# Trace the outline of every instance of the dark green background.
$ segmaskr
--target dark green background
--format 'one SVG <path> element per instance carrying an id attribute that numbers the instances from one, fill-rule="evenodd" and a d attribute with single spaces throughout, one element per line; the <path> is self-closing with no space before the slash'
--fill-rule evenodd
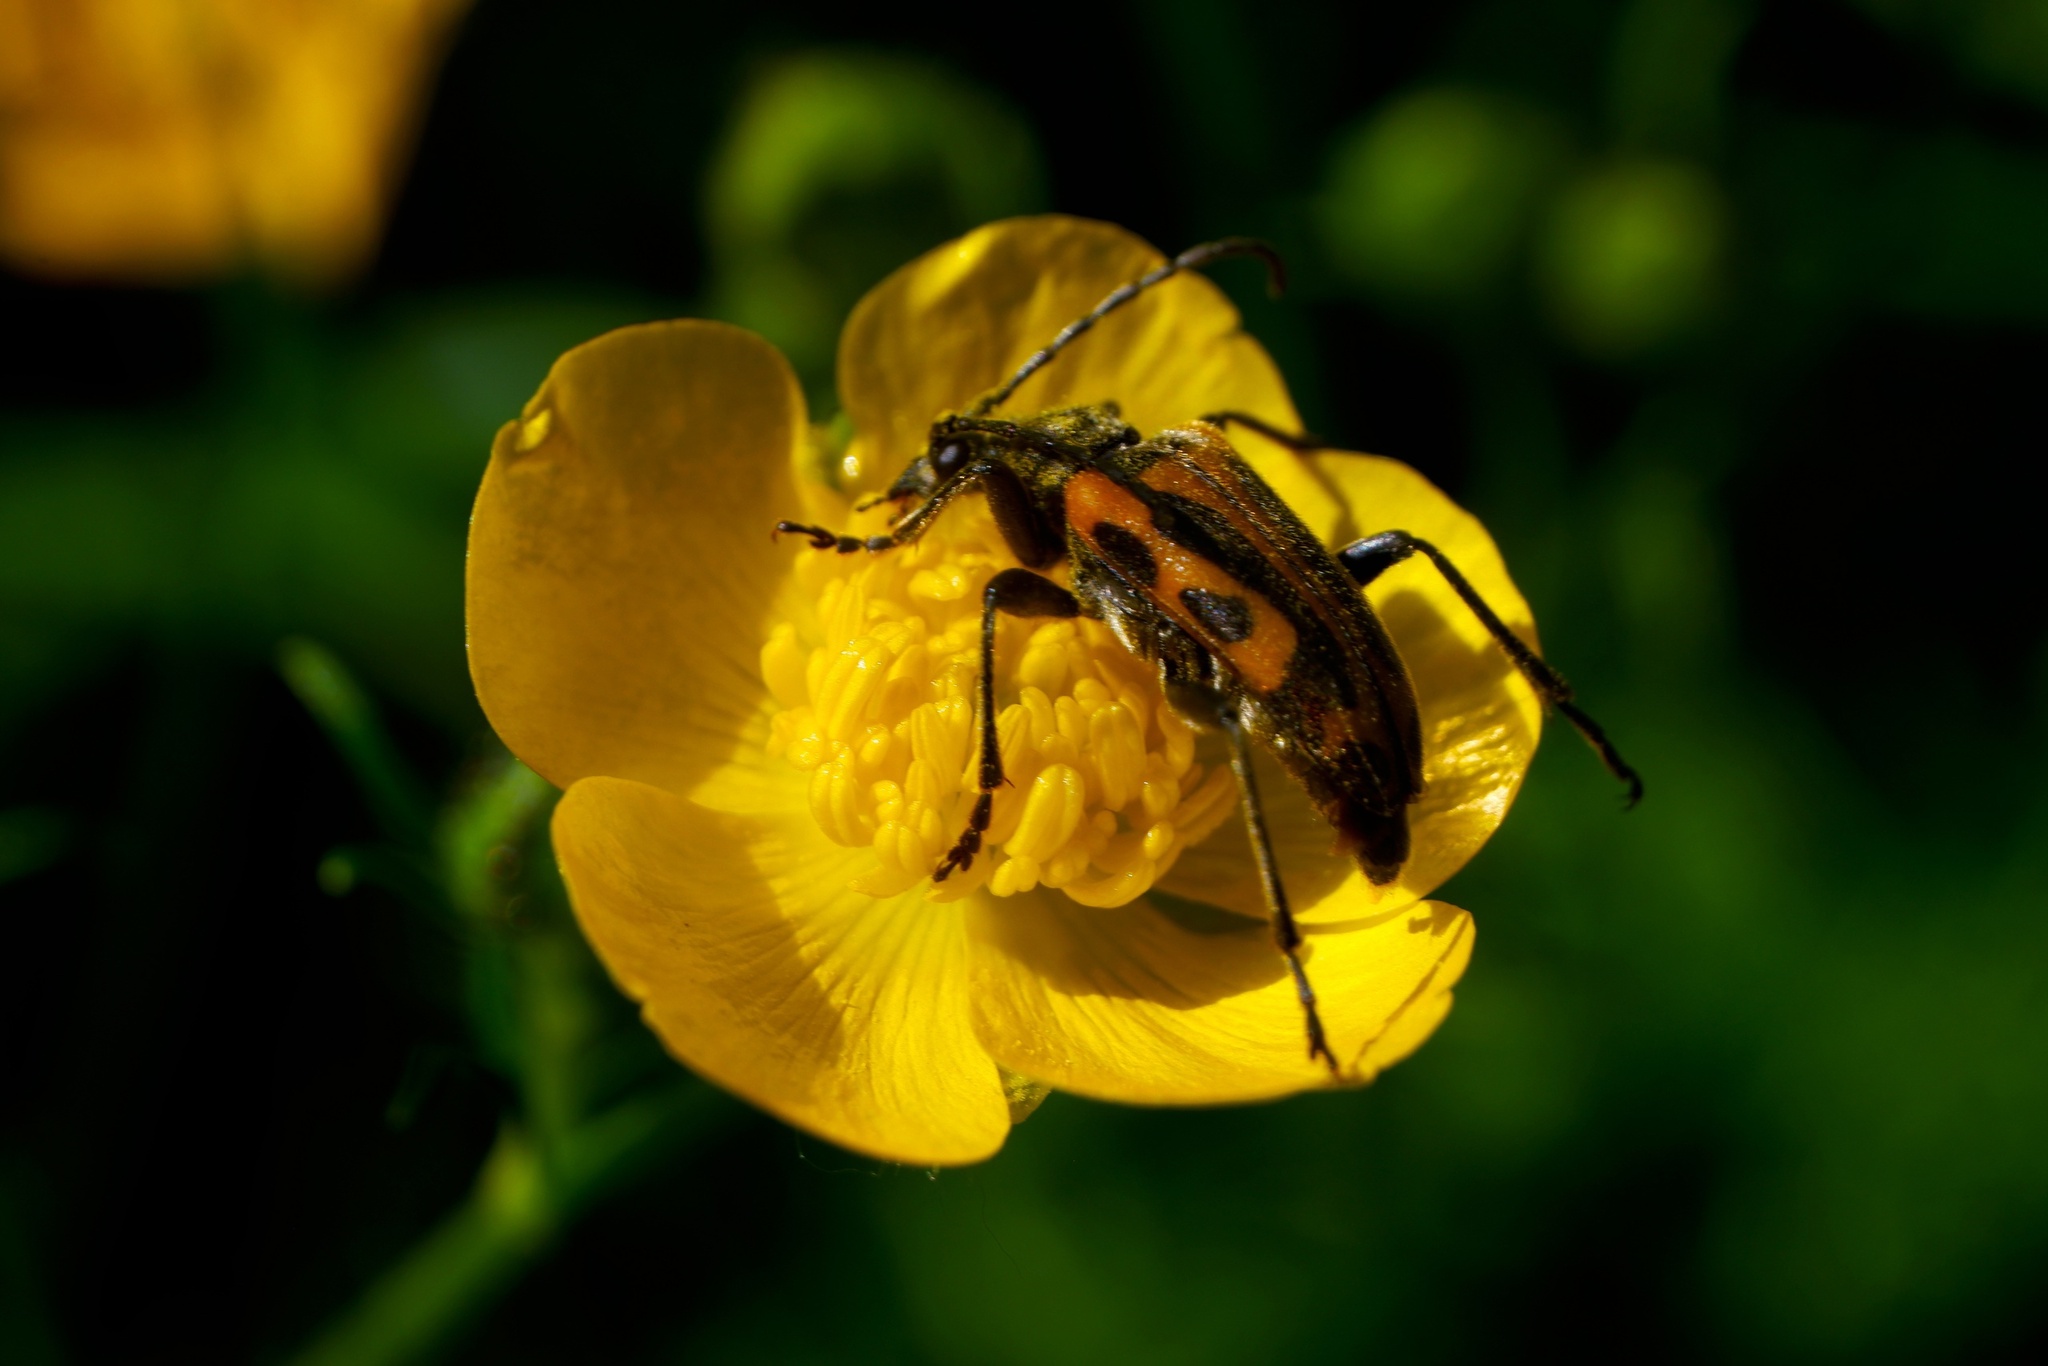
<path id="1" fill-rule="evenodd" d="M 2048 1355 L 2048 818 L 2043 534 L 2021 482 L 2041 463 L 2048 364 L 2048 6 L 2037 0 L 1519 0 L 1436 6 L 1060 1 L 1002 11 L 481 0 L 451 53 L 380 259 L 353 291 L 314 302 L 248 280 L 182 293 L 0 281 L 0 1358 L 13 1362 L 1295 1361 L 1519 1360 L 1540 1352 L 1676 1360 L 1996 1361 Z M 1046 207 L 1119 221 L 1169 249 L 1224 232 L 1265 235 L 1287 254 L 1296 289 L 1273 305 L 1244 268 L 1221 269 L 1321 433 L 1413 462 L 1487 519 L 1537 610 L 1548 648 L 1649 779 L 1632 815 L 1569 733 L 1554 733 L 1510 822 L 1446 895 L 1477 913 L 1480 945 L 1452 1016 L 1426 1049 L 1367 1091 L 1208 1113 L 1126 1111 L 1055 1095 L 986 1167 L 932 1175 L 854 1159 L 709 1092 L 663 1060 L 568 931 L 535 829 L 546 798 L 505 766 L 466 687 L 459 606 L 463 522 L 490 440 L 564 348 L 614 324 L 693 312 L 746 320 L 786 346 L 829 413 L 831 337 L 859 291 L 911 255 L 987 218 Z"/>

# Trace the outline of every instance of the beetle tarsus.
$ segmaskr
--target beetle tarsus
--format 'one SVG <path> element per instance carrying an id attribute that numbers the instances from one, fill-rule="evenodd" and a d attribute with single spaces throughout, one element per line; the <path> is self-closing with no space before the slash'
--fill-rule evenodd
<path id="1" fill-rule="evenodd" d="M 770 535 L 777 538 L 782 534 L 799 534 L 806 537 L 814 548 L 821 550 L 835 550 L 841 554 L 851 554 L 864 550 L 875 552 L 891 548 L 895 543 L 893 536 L 883 535 L 862 538 L 837 534 L 824 527 L 790 521 L 778 521 Z"/>
<path id="2" fill-rule="evenodd" d="M 1610 773 L 1628 787 L 1623 809 L 1633 809 L 1642 799 L 1644 787 L 1642 777 L 1621 755 L 1601 726 L 1569 697 L 1553 699 L 1553 705 L 1567 718 L 1594 749 Z"/>
<path id="3" fill-rule="evenodd" d="M 1275 946 L 1286 962 L 1295 985 L 1297 997 L 1304 1013 L 1308 1060 L 1313 1063 L 1319 1059 L 1325 1063 L 1334 1078 L 1342 1073 L 1327 1041 L 1327 1036 L 1319 1013 L 1317 997 L 1299 954 L 1303 939 L 1298 923 L 1293 919 L 1282 892 L 1275 907 L 1278 913 L 1273 924 Z M 1255 801 L 1256 793 L 1247 794 Z M 1263 828 L 1262 819 L 1257 824 Z"/>
<path id="4" fill-rule="evenodd" d="M 1002 766 L 993 690 L 996 620 L 999 613 L 1022 618 L 1072 618 L 1080 614 L 1080 603 L 1069 590 L 1029 570 L 1010 567 L 993 575 L 983 592 L 980 668 L 976 696 L 980 741 L 979 792 L 968 828 L 941 862 L 933 877 L 936 882 L 970 866 L 991 823 L 993 790 L 1010 784 Z"/>
<path id="5" fill-rule="evenodd" d="M 967 871 L 981 849 L 983 835 L 989 826 L 992 810 L 992 793 L 985 791 L 978 796 L 968 827 L 945 856 L 933 875 L 933 882 L 942 882 L 955 871 Z"/>
<path id="6" fill-rule="evenodd" d="M 796 534 L 805 536 L 816 549 L 831 549 L 836 547 L 840 538 L 834 533 L 822 527 L 785 520 L 776 522 L 770 538 L 778 538 L 783 534 Z"/>
<path id="7" fill-rule="evenodd" d="M 1316 996 L 1300 960 L 1297 947 L 1281 944 L 1280 948 L 1295 983 L 1297 996 L 1304 1013 L 1308 1060 L 1313 1063 L 1319 1059 L 1327 1066 L 1333 1077 L 1342 1075 L 1339 1065 L 1329 1046 L 1319 1011 Z M 1295 929 L 1290 919 L 1288 929 Z"/>

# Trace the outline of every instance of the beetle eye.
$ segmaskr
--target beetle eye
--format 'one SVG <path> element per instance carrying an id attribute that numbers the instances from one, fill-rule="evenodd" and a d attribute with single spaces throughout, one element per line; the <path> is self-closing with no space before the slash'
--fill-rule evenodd
<path id="1" fill-rule="evenodd" d="M 941 477 L 950 476 L 966 462 L 967 448 L 962 442 L 950 442 L 939 450 L 933 458 L 933 468 Z"/>

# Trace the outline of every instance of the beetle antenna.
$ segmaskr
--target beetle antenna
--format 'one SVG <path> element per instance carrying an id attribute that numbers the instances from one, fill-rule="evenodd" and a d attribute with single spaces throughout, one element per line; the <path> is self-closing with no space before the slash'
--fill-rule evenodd
<path id="1" fill-rule="evenodd" d="M 1267 265 L 1269 293 L 1276 298 L 1285 290 L 1285 268 L 1280 256 L 1268 243 L 1245 237 L 1229 237 L 1191 247 L 1142 277 L 1111 292 L 1093 310 L 1061 331 L 1050 344 L 1026 360 L 1006 383 L 977 402 L 969 416 L 984 416 L 1008 399 L 1023 382 L 1104 317 L 1156 285 L 1181 272 L 1232 257 L 1257 256 Z"/>

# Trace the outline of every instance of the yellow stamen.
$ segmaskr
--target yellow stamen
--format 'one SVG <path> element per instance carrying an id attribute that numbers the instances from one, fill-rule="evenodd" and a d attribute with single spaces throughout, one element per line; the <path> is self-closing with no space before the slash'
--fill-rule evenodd
<path id="1" fill-rule="evenodd" d="M 974 712 L 982 591 L 994 572 L 1013 564 L 980 498 L 955 504 L 917 544 L 880 554 L 841 555 L 796 549 L 796 575 L 815 613 L 773 626 L 761 651 L 763 677 L 780 710 L 771 723 L 769 749 L 810 776 L 809 805 L 822 833 L 837 844 L 872 848 L 875 862 L 851 886 L 873 896 L 893 896 L 925 882 L 965 827 L 978 792 L 979 742 Z M 999 619 L 995 683 L 999 743 L 1008 784 L 996 792 L 984 849 L 970 869 L 930 886 L 934 899 L 953 899 L 979 888 L 1006 897 L 1047 885 L 1090 907 L 1119 906 L 1146 892 L 1179 856 L 1229 818 L 1236 798 L 1229 770 L 1195 763 L 1195 733 L 1165 704 L 1151 667 L 1131 656 L 1100 622 Z M 887 508 L 845 518 L 844 531 L 865 535 L 886 527 Z"/>

